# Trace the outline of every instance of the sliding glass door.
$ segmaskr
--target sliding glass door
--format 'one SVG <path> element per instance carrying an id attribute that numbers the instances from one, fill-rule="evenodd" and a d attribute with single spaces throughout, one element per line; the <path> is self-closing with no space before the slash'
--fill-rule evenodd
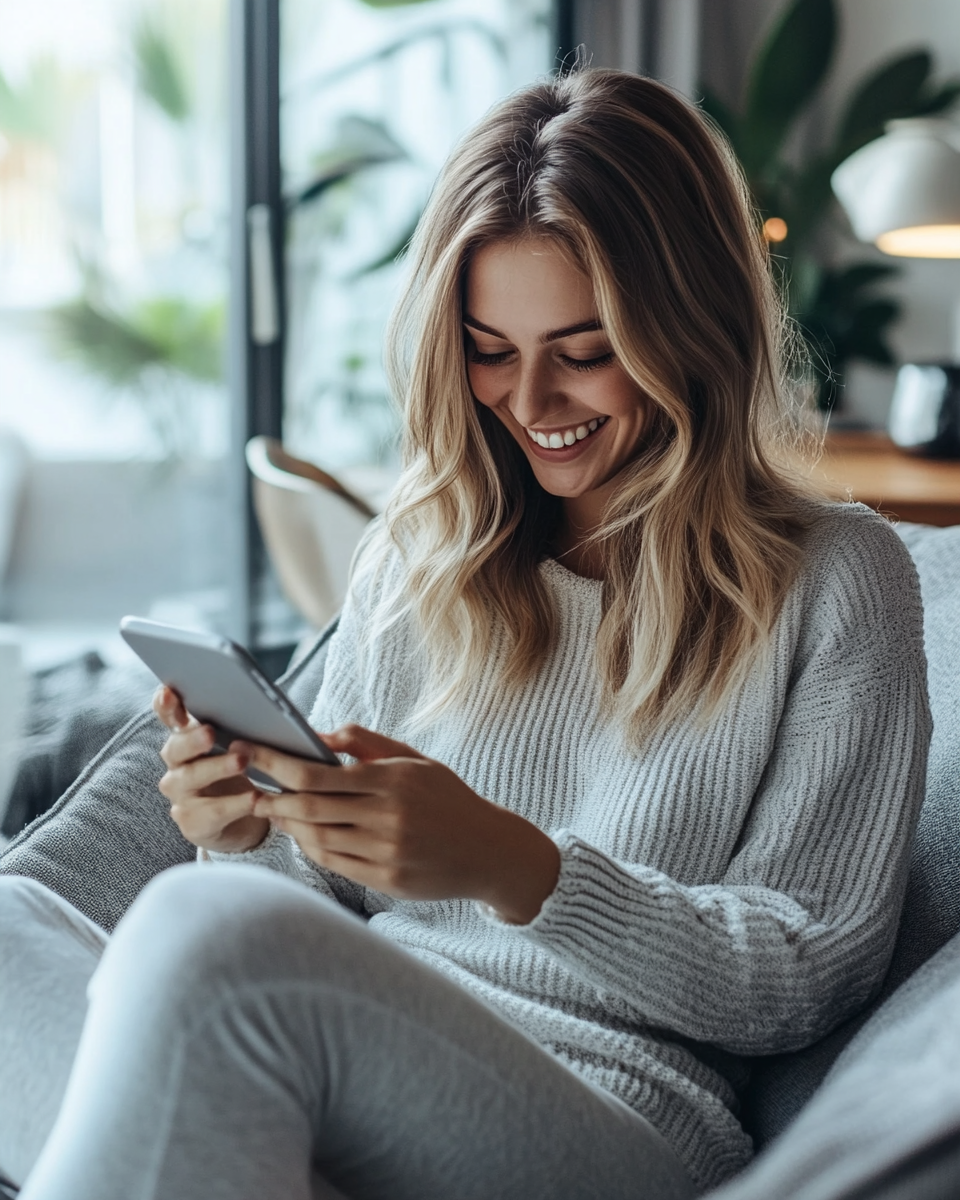
<path id="1" fill-rule="evenodd" d="M 492 104 L 515 88 L 552 70 L 569 20 L 569 5 L 537 0 L 235 0 L 234 69 L 235 172 L 234 185 L 234 405 L 240 417 L 233 451 L 238 470 L 242 471 L 242 440 L 256 433 L 282 437 L 288 450 L 321 466 L 377 508 L 397 472 L 397 418 L 387 390 L 382 361 L 384 327 L 404 276 L 403 254 L 440 166 L 456 141 Z M 235 629 L 262 650 L 286 644 L 298 631 L 298 623 L 281 598 L 246 503 L 246 544 L 235 546 Z"/>
<path id="2" fill-rule="evenodd" d="M 285 251 L 287 320 L 284 396 L 284 436 L 290 448 L 374 491 L 388 481 L 396 460 L 396 416 L 387 393 L 381 359 L 384 326 L 404 274 L 403 254 L 438 170 L 457 139 L 501 96 L 549 70 L 551 63 L 551 10 L 546 0 L 444 0 L 387 6 L 362 0 L 284 0 L 281 9 L 281 157 L 288 225 Z"/>
<path id="3" fill-rule="evenodd" d="M 28 666 L 45 666 L 85 649 L 117 650 L 116 623 L 124 612 L 150 613 L 200 625 L 222 623 L 230 603 L 224 529 L 231 520 L 225 489 L 229 420 L 225 343 L 228 285 L 227 0 L 0 0 L 0 620 L 15 626 Z"/>

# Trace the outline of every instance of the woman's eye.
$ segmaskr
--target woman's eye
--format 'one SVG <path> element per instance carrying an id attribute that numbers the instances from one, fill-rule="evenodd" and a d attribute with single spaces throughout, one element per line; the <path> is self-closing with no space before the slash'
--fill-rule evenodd
<path id="1" fill-rule="evenodd" d="M 615 356 L 613 352 L 610 351 L 602 355 L 586 359 L 579 359 L 564 355 L 560 356 L 564 364 L 575 370 L 582 371 L 588 371 L 607 366 L 613 361 Z"/>
<path id="2" fill-rule="evenodd" d="M 510 355 L 510 351 L 488 354 L 483 353 L 474 347 L 470 353 L 470 361 L 475 364 L 485 366 L 495 366 L 504 362 Z"/>

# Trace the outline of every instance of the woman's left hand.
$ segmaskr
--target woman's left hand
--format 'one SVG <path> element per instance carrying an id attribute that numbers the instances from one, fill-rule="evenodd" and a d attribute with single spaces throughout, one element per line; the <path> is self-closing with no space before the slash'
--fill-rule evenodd
<path id="1" fill-rule="evenodd" d="M 559 853 L 554 843 L 538 828 L 521 817 L 479 796 L 448 768 L 404 744 L 356 725 L 349 725 L 321 737 L 332 750 L 357 758 L 356 764 L 339 767 L 314 763 L 262 746 L 235 742 L 229 749 L 248 756 L 250 765 L 266 772 L 289 791 L 279 795 L 263 795 L 253 811 L 292 836 L 311 860 L 364 886 L 404 899 L 471 898 L 489 903 L 506 922 L 529 923 L 554 888 L 559 870 Z"/>

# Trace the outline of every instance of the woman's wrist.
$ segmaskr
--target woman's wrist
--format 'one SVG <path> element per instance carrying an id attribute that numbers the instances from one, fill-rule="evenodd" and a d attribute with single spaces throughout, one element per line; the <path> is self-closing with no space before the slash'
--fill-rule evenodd
<path id="1" fill-rule="evenodd" d="M 494 910 L 498 917 L 507 924 L 528 925 L 539 913 L 545 900 L 554 891 L 560 870 L 560 853 L 555 843 L 535 825 L 511 811 L 496 806 L 498 833 L 493 842 L 492 860 L 483 888 L 483 894 L 474 897 Z"/>
<path id="2" fill-rule="evenodd" d="M 269 820 L 251 815 L 235 822 L 217 836 L 204 839 L 195 843 L 201 849 L 211 852 L 223 854 L 236 854 L 247 853 L 262 846 L 271 834 L 272 828 Z"/>

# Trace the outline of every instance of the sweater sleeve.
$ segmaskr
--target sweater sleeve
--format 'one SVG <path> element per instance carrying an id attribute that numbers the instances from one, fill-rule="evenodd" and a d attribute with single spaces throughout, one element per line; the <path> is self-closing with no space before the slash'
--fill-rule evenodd
<path id="1" fill-rule="evenodd" d="M 553 833 L 562 856 L 558 883 L 536 918 L 514 934 L 533 941 L 598 990 L 606 1006 L 624 1017 L 744 1054 L 793 1050 L 813 1041 L 867 1002 L 889 964 L 906 882 L 911 842 L 922 798 L 931 725 L 926 690 L 919 589 L 912 561 L 891 528 L 867 518 L 848 545 L 839 540 L 804 583 L 804 615 L 774 746 L 724 878 L 706 885 L 688 886 L 641 864 L 616 861 L 567 830 Z"/>
<path id="2" fill-rule="evenodd" d="M 304 855 L 293 838 L 272 827 L 263 842 L 253 849 L 238 853 L 231 853 L 198 849 L 197 860 L 202 863 L 240 863 L 265 867 L 305 884 L 315 891 L 358 913 L 363 913 L 364 889 L 359 885 L 319 866 Z"/>

